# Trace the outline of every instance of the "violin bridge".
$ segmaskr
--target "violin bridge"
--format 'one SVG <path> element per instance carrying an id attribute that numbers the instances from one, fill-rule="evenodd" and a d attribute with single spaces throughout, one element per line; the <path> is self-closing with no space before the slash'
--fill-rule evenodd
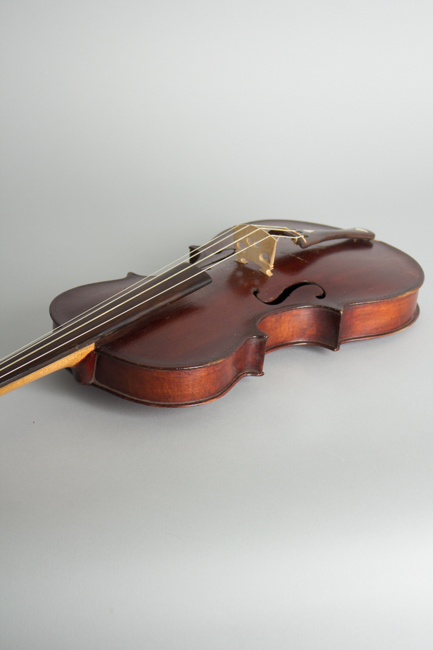
<path id="1" fill-rule="evenodd" d="M 242 225 L 233 227 L 234 238 L 236 250 L 236 261 L 243 264 L 251 263 L 252 262 L 258 265 L 261 272 L 268 276 L 272 276 L 272 271 L 274 264 L 276 250 L 277 240 L 273 237 L 265 230 L 253 225 Z"/>

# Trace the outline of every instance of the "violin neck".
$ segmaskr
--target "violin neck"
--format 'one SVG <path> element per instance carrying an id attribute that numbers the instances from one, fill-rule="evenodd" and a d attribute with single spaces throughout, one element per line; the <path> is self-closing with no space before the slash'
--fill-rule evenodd
<path id="1" fill-rule="evenodd" d="M 26 368 L 26 372 L 20 373 L 15 367 L 9 375 L 5 372 L 3 378 L 0 374 L 0 396 L 35 380 L 64 368 L 71 368 L 88 356 L 96 348 L 94 343 L 68 354 L 60 357 L 55 361 L 49 361 L 49 355 L 44 355 L 44 360 L 39 364 L 30 363 Z"/>

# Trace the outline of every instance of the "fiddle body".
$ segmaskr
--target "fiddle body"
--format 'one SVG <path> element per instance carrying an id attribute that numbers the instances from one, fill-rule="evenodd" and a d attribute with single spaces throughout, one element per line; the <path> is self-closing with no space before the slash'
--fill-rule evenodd
<path id="1" fill-rule="evenodd" d="M 418 316 L 417 295 L 423 280 L 423 271 L 414 259 L 389 245 L 372 239 L 339 238 L 339 229 L 308 222 L 273 220 L 251 223 L 256 229 L 262 226 L 279 239 L 271 265 L 268 253 L 261 255 L 259 265 L 240 258 L 242 252 L 237 245 L 235 229 L 208 247 L 205 254 L 193 246 L 190 259 L 197 269 L 210 275 L 211 281 L 204 280 L 199 288 L 155 309 L 137 321 L 96 339 L 70 369 L 78 382 L 96 386 L 121 397 L 148 405 L 174 407 L 202 404 L 220 397 L 245 375 L 262 376 L 265 354 L 280 347 L 307 344 L 338 350 L 342 343 L 386 335 L 410 326 Z M 49 310 L 55 328 L 59 328 L 99 304 L 145 280 L 141 275 L 130 274 L 122 279 L 82 286 L 65 292 L 53 300 Z M 323 233 L 315 243 L 313 233 L 309 245 L 282 235 L 284 228 L 290 232 Z"/>

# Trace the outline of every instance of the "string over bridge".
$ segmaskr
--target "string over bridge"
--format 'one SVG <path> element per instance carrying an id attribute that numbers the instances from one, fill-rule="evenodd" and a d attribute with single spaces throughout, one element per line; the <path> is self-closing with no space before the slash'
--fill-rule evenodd
<path id="1" fill-rule="evenodd" d="M 262 272 L 268 276 L 272 276 L 276 251 L 277 240 L 264 229 L 253 225 L 240 225 L 233 228 L 236 251 L 237 262 L 244 264 L 249 262 L 253 262 L 257 264 Z"/>

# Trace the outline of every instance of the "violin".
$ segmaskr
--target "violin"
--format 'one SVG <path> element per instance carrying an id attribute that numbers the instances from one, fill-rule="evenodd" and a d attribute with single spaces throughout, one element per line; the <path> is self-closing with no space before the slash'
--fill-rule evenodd
<path id="1" fill-rule="evenodd" d="M 420 264 L 403 252 L 376 239 L 373 232 L 360 228 L 346 230 L 309 222 L 278 220 L 264 220 L 232 227 L 200 246 L 191 246 L 188 255 L 148 277 L 129 273 L 125 278 L 85 285 L 65 291 L 51 302 L 50 313 L 54 327 L 49 333 L 0 361 L 0 395 L 54 371 L 67 367 L 79 383 L 98 387 L 126 399 L 153 406 L 177 407 L 201 404 L 221 397 L 243 377 L 263 375 L 264 354 L 281 347 L 304 344 L 320 346 L 337 351 L 342 343 L 387 335 L 406 328 L 418 318 L 417 296 L 424 277 Z"/>

